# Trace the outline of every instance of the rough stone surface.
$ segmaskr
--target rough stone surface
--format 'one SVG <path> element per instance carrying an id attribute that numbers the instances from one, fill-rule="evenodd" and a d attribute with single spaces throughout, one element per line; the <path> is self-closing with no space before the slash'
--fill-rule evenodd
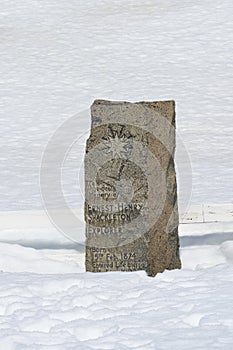
<path id="1" fill-rule="evenodd" d="M 92 122 L 91 133 L 86 145 L 85 166 L 85 209 L 86 231 L 86 270 L 93 272 L 146 270 L 149 276 L 153 276 L 167 269 L 181 268 L 179 253 L 177 196 L 176 176 L 174 167 L 175 135 L 175 101 L 149 102 L 140 102 L 136 103 L 96 100 L 91 107 Z"/>

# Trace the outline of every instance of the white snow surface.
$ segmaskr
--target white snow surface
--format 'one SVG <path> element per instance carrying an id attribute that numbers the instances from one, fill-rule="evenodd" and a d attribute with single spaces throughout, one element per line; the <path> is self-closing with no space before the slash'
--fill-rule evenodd
<path id="1" fill-rule="evenodd" d="M 98 98 L 135 101 L 146 100 L 175 100 L 177 107 L 177 131 L 184 143 L 189 154 L 192 167 L 193 186 L 191 203 L 232 203 L 233 161 L 233 127 L 232 118 L 233 102 L 232 97 L 233 75 L 232 47 L 233 39 L 233 23 L 232 19 L 233 5 L 231 0 L 71 0 L 50 0 L 46 1 L 30 0 L 3 0 L 1 4 L 0 75 L 1 89 L 0 112 L 0 169 L 0 210 L 9 210 L 34 209 L 42 207 L 39 184 L 39 172 L 41 157 L 50 137 L 61 124 L 77 113 L 88 109 L 93 100 Z M 67 163 L 64 172 L 64 184 L 68 203 L 76 207 L 82 207 L 83 200 L 77 184 L 77 172 L 83 159 L 84 141 L 75 152 L 76 158 Z M 177 146 L 177 164 L 180 202 L 186 190 L 182 150 Z M 89 129 L 90 117 L 80 119 L 80 126 L 77 131 L 77 140 Z"/>
<path id="2" fill-rule="evenodd" d="M 177 131 L 184 143 L 191 161 L 193 182 L 191 203 L 232 203 L 233 159 L 232 87 L 233 83 L 232 45 L 233 41 L 233 2 L 229 0 L 74 0 L 67 1 L 3 0 L 0 7 L 0 82 L 1 86 L 0 115 L 0 211 L 39 209 L 43 206 L 40 195 L 39 176 L 40 161 L 47 142 L 61 124 L 72 116 L 88 108 L 95 98 L 135 101 L 175 99 L 177 106 Z M 30 245 L 35 237 L 35 246 L 30 248 L 6 243 L 7 239 L 0 246 L 0 350 L 165 350 L 176 349 L 183 350 L 232 349 L 233 339 L 232 293 L 233 277 L 233 223 L 221 224 L 222 231 L 213 233 L 210 226 L 201 225 L 203 232 L 186 224 L 185 236 L 181 237 L 181 256 L 183 266 L 181 270 L 167 271 L 151 279 L 143 272 L 125 273 L 121 272 L 92 274 L 84 272 L 84 252 L 80 249 L 38 249 L 44 234 L 53 236 L 54 232 L 36 230 L 29 233 Z M 77 172 L 82 165 L 85 139 L 88 134 L 90 119 L 80 116 L 80 127 L 77 131 L 77 146 L 64 168 L 64 184 L 67 203 L 80 209 L 84 202 L 77 183 Z M 179 199 L 183 197 L 186 189 L 182 172 L 183 166 L 182 153 L 178 146 L 176 155 L 179 187 Z M 3 236 L 12 235 L 17 243 L 25 241 L 23 227 L 7 230 L 0 224 Z"/>
<path id="3" fill-rule="evenodd" d="M 0 330 L 1 348 L 5 350 L 28 350 L 41 349 L 67 350 L 112 349 L 121 350 L 138 349 L 142 350 L 169 349 L 218 349 L 231 350 L 233 341 L 232 294 L 233 272 L 233 242 L 227 241 L 218 246 L 190 247 L 181 249 L 183 270 L 167 271 L 151 279 L 143 272 L 113 272 L 93 274 L 84 272 L 84 254 L 76 251 L 39 251 L 15 245 L 0 244 L 1 255 L 0 264 L 3 271 L 0 275 Z"/>

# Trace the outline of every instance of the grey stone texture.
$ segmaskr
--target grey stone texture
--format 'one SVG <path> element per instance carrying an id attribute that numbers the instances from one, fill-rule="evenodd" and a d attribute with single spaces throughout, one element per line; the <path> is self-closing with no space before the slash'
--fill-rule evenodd
<path id="1" fill-rule="evenodd" d="M 92 123 L 91 128 L 91 133 L 86 145 L 85 166 L 85 210 L 86 232 L 86 271 L 96 272 L 145 270 L 150 277 L 167 269 L 181 268 L 179 253 L 178 222 L 177 193 L 176 177 L 174 165 L 175 139 L 175 101 L 147 102 L 139 102 L 135 103 L 95 100 L 91 108 Z"/>

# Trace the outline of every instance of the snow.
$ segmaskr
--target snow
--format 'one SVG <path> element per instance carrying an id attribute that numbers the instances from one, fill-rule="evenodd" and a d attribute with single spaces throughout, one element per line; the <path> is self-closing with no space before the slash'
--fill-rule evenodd
<path id="1" fill-rule="evenodd" d="M 4 349 L 85 349 L 169 349 L 173 346 L 181 349 L 230 349 L 233 339 L 233 325 L 231 305 L 233 301 L 232 289 L 233 277 L 233 242 L 224 242 L 220 247 L 212 246 L 182 248 L 183 270 L 168 271 L 153 278 L 148 278 L 144 272 L 126 273 L 113 272 L 96 274 L 84 273 L 84 264 L 83 253 L 73 251 L 69 252 L 69 260 L 65 258 L 67 252 L 57 252 L 46 250 L 39 252 L 35 249 L 25 248 L 16 245 L 0 244 L 2 273 L 0 275 L 0 324 L 1 344 Z"/>
<path id="2" fill-rule="evenodd" d="M 0 104 L 0 191 L 0 336 L 1 350 L 125 350 L 216 349 L 231 350 L 233 342 L 232 292 L 233 274 L 233 235 L 232 202 L 233 162 L 232 85 L 233 81 L 232 44 L 233 39 L 232 2 L 228 0 L 90 0 L 68 1 L 6 0 L 1 3 L 0 40 L 1 63 L 0 68 L 1 97 Z M 56 130 L 63 130 L 64 124 L 74 116 L 78 122 L 76 141 L 72 146 L 62 168 L 63 191 L 67 203 L 73 208 L 83 208 L 83 198 L 77 176 L 81 179 L 84 148 L 90 122 L 87 110 L 95 98 L 132 101 L 175 99 L 177 107 L 177 128 L 178 138 L 176 158 L 180 205 L 187 205 L 192 187 L 190 203 L 197 205 L 193 217 L 197 223 L 191 223 L 189 212 L 184 218 L 187 224 L 180 225 L 182 270 L 167 271 L 150 279 L 144 272 L 91 274 L 84 272 L 84 249 L 59 233 L 54 227 L 48 226 L 48 219 L 41 219 L 36 211 L 43 208 L 40 190 L 39 172 L 42 156 L 48 142 Z M 53 180 L 53 158 L 48 167 L 48 176 Z M 62 141 L 67 146 L 72 130 L 68 130 Z M 81 219 L 78 234 L 83 236 L 83 223 Z M 56 192 L 52 187 L 51 195 L 56 205 Z M 208 212 L 203 217 L 203 204 Z"/>
<path id="3" fill-rule="evenodd" d="M 187 150 L 191 161 L 193 186 L 191 203 L 232 203 L 233 157 L 233 147 L 232 101 L 231 90 L 233 81 L 232 66 L 232 0 L 142 0 L 78 0 L 62 1 L 51 0 L 44 2 L 33 0 L 4 0 L 1 5 L 1 17 L 0 26 L 2 35 L 0 43 L 1 58 L 0 75 L 3 86 L 1 90 L 0 121 L 0 147 L 2 151 L 0 181 L 2 195 L 0 199 L 0 210 L 22 210 L 41 209 L 43 205 L 40 194 L 39 181 L 39 170 L 41 158 L 49 139 L 63 122 L 77 114 L 80 119 L 80 126 L 77 131 L 77 140 L 88 131 L 90 120 L 79 116 L 82 110 L 87 110 L 94 99 L 99 98 L 134 101 L 175 99 L 177 106 L 177 131 Z M 68 204 L 81 208 L 83 200 L 76 182 L 78 172 L 84 149 L 84 142 L 74 149 L 75 158 L 67 161 L 64 171 L 64 185 Z M 180 202 L 187 191 L 189 174 L 184 162 L 182 149 L 177 145 L 177 164 Z"/>
<path id="4" fill-rule="evenodd" d="M 93 274 L 84 272 L 84 253 L 76 250 L 61 250 L 27 248 L 17 245 L 0 243 L 0 265 L 2 271 L 0 275 L 0 335 L 2 347 L 7 350 L 45 349 L 68 350 L 85 349 L 139 349 L 143 350 L 176 348 L 183 349 L 204 349 L 208 348 L 230 350 L 233 342 L 233 323 L 231 305 L 233 301 L 232 289 L 233 277 L 233 241 L 226 241 L 218 245 L 191 245 L 181 248 L 182 270 L 167 271 L 151 279 L 143 272 L 126 273 L 114 272 Z"/>
<path id="5" fill-rule="evenodd" d="M 102 273 L 98 274 L 82 273 L 49 274 L 45 266 L 40 268 L 39 273 L 26 272 L 16 273 L 3 272 L 0 276 L 1 288 L 0 292 L 1 306 L 0 310 L 1 320 L 1 343 L 4 349 L 101 349 L 170 349 L 171 347 L 183 349 L 231 349 L 233 338 L 232 328 L 233 324 L 231 307 L 232 299 L 233 265 L 218 261 L 210 267 L 200 266 L 192 271 L 186 267 L 180 271 L 168 271 L 153 278 L 148 278 L 144 272 L 126 273 Z M 33 264 L 36 259 L 30 251 L 26 258 Z M 189 251 L 189 258 L 201 260 L 201 256 L 193 258 Z M 53 264 L 45 259 L 48 267 Z M 15 248 L 15 253 L 22 248 Z M 61 263 L 57 263 L 58 270 Z M 233 257 L 233 248 L 230 255 Z M 13 270 L 19 270 L 16 266 Z M 40 273 L 44 268 L 44 274 Z"/>

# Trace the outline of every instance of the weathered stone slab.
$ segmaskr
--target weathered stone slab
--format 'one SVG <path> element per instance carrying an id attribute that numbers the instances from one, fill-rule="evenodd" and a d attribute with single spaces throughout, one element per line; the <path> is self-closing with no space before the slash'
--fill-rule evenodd
<path id="1" fill-rule="evenodd" d="M 179 253 L 178 224 L 177 193 L 176 178 L 174 166 L 175 136 L 175 101 L 128 103 L 130 102 L 115 102 L 100 100 L 96 100 L 91 107 L 92 122 L 91 133 L 86 145 L 85 166 L 85 209 L 86 231 L 86 270 L 93 272 L 146 270 L 149 276 L 153 276 L 167 269 L 181 268 Z"/>

